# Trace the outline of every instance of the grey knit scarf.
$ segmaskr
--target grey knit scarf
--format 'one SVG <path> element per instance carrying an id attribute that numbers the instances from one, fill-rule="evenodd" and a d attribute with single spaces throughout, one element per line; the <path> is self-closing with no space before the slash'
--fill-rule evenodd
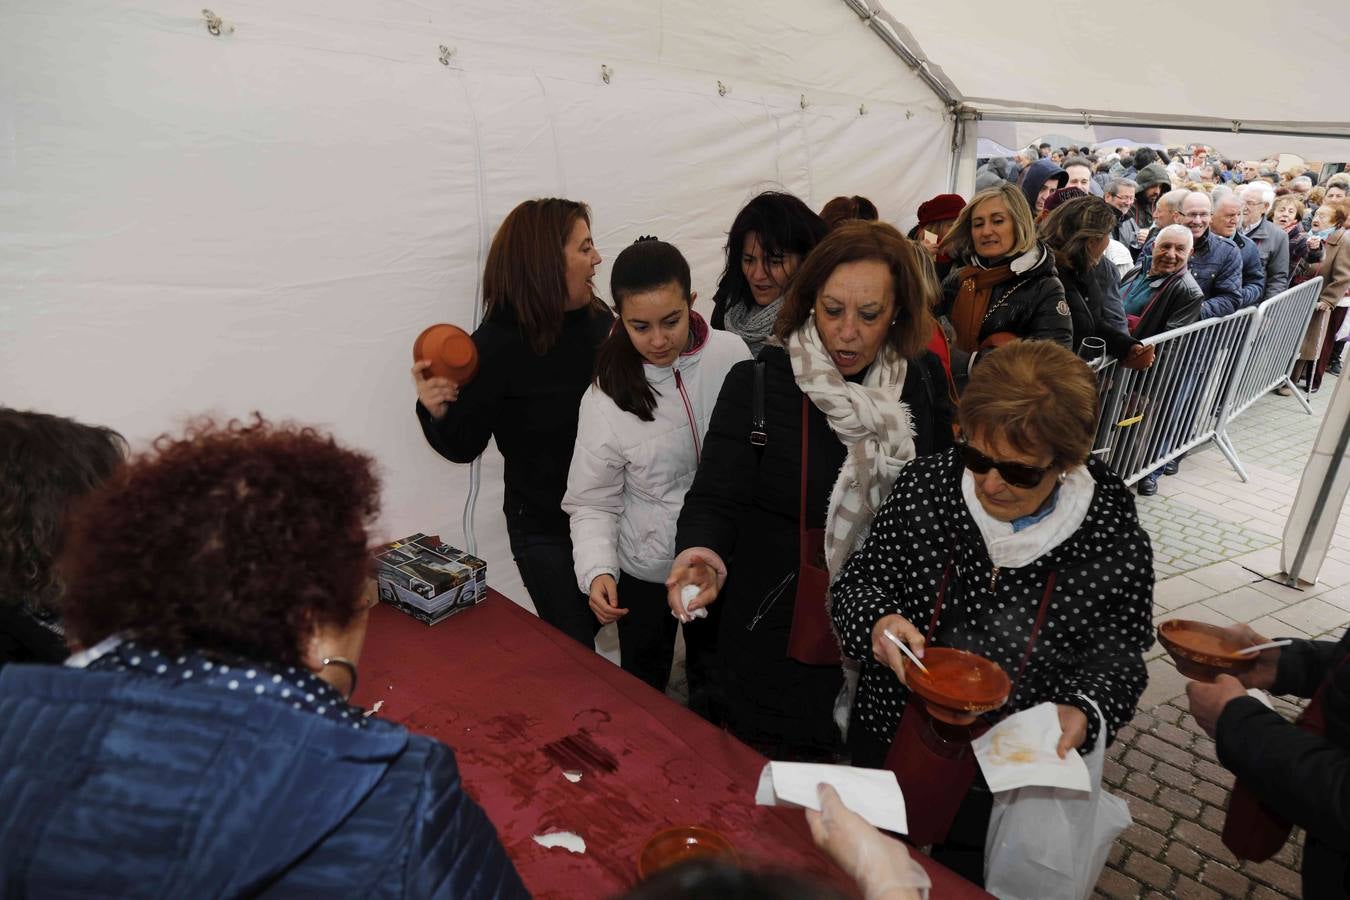
<path id="1" fill-rule="evenodd" d="M 752 300 L 748 303 L 737 300 L 729 301 L 724 318 L 724 324 L 728 330 L 742 337 L 749 347 L 752 356 L 757 356 L 761 349 L 772 334 L 772 329 L 784 302 L 784 297 L 780 296 L 766 306 L 760 306 Z"/>

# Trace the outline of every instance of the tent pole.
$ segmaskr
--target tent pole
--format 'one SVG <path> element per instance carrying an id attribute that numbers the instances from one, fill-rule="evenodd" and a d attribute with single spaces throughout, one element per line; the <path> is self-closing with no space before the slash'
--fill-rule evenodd
<path id="1" fill-rule="evenodd" d="M 845 4 L 868 25 L 871 30 L 883 40 L 949 108 L 954 107 L 959 101 L 952 94 L 946 85 L 931 72 L 926 62 L 922 60 L 880 20 L 879 16 L 884 14 L 870 8 L 864 0 L 844 0 Z"/>

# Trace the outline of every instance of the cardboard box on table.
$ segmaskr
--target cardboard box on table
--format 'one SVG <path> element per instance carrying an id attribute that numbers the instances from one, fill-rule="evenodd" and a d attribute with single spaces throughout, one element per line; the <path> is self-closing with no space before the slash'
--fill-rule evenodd
<path id="1" fill-rule="evenodd" d="M 485 561 L 445 544 L 439 537 L 419 533 L 390 543 L 376 554 L 378 591 L 380 600 L 429 625 L 435 624 L 459 611 L 473 606 L 485 599 L 487 592 Z"/>

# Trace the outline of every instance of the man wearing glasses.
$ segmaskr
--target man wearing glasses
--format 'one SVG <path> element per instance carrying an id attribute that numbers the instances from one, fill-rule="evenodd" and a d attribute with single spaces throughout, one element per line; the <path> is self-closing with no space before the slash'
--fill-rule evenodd
<path id="1" fill-rule="evenodd" d="M 1262 300 L 1267 299 L 1286 290 L 1290 281 L 1289 244 L 1288 234 L 1266 218 L 1274 200 L 1274 190 L 1268 183 L 1258 180 L 1249 185 L 1242 193 L 1243 214 L 1242 233 L 1257 246 L 1265 272 L 1265 285 Z"/>
<path id="2" fill-rule="evenodd" d="M 1194 244 L 1189 267 L 1205 298 L 1202 305 L 1201 318 L 1221 317 L 1241 308 L 1242 266 L 1240 251 L 1233 242 L 1211 234 L 1210 227 L 1212 211 L 1210 197 L 1203 192 L 1192 191 L 1178 205 L 1176 223 L 1184 225 L 1192 232 Z"/>

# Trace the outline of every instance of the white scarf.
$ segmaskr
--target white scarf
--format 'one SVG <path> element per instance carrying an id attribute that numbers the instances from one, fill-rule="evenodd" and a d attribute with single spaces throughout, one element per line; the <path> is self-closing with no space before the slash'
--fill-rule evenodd
<path id="1" fill-rule="evenodd" d="M 1081 527 L 1095 493 L 1096 483 L 1085 466 L 1079 465 L 1068 471 L 1060 488 L 1054 509 L 1043 519 L 1020 531 L 1014 531 L 1012 523 L 996 519 L 985 510 L 975 493 L 973 476 L 968 469 L 962 472 L 962 493 L 966 504 L 979 529 L 993 564 L 998 567 L 1018 568 L 1028 565 L 1065 542 Z"/>
<path id="2" fill-rule="evenodd" d="M 831 579 L 837 576 L 848 556 L 864 542 L 877 510 L 889 494 L 903 465 L 916 456 L 911 411 L 900 399 L 908 366 L 889 344 L 885 343 L 860 384 L 845 381 L 820 339 L 813 315 L 787 339 L 787 348 L 797 384 L 819 410 L 825 414 L 834 433 L 849 449 L 830 496 L 825 527 L 825 556 Z"/>

